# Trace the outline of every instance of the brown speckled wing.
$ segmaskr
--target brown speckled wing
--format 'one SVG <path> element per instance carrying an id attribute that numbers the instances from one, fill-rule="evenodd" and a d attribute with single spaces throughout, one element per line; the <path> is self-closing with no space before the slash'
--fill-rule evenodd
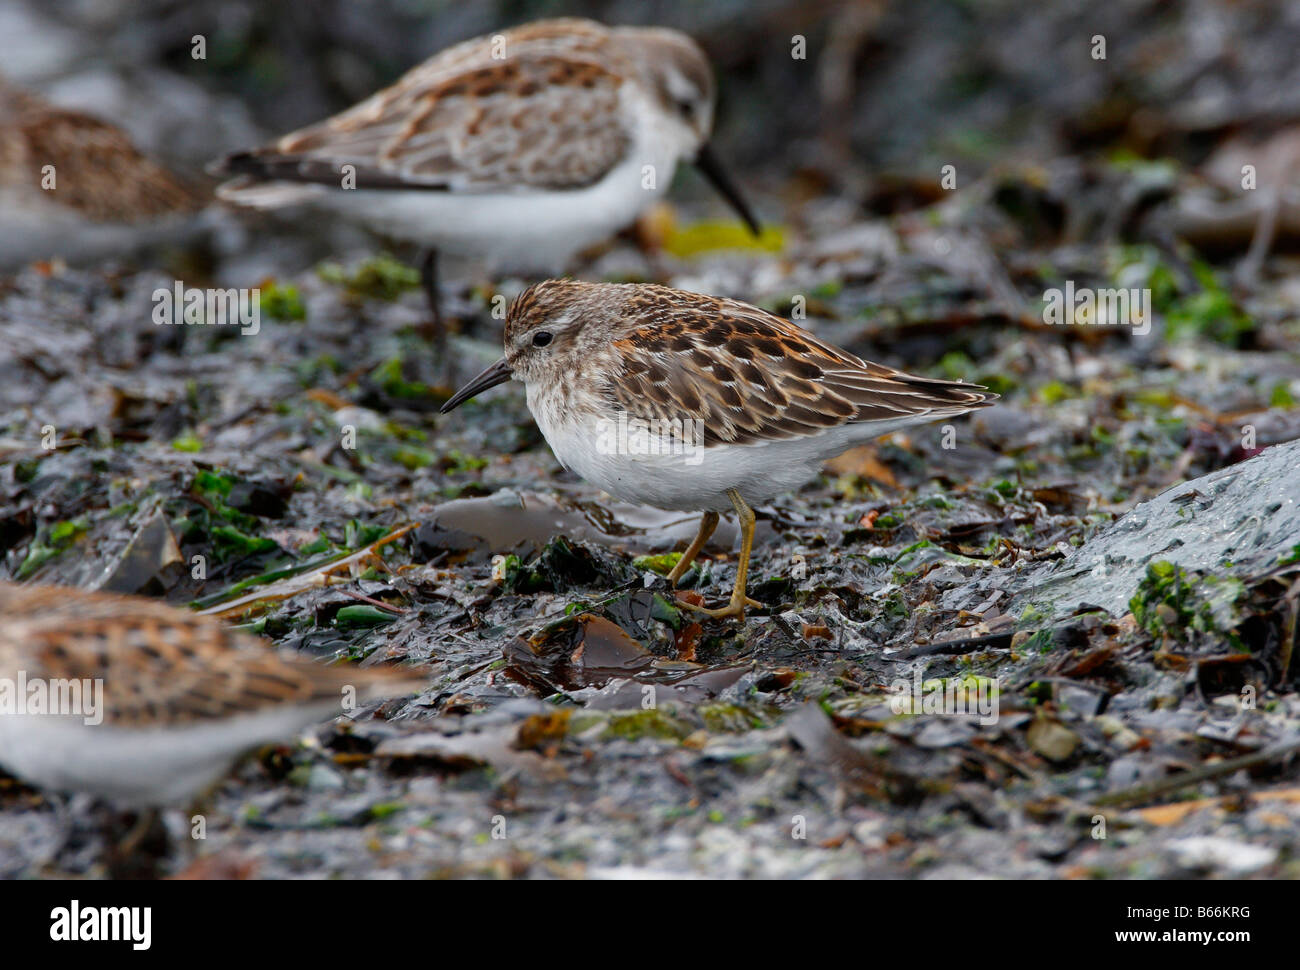
<path id="1" fill-rule="evenodd" d="M 341 712 L 344 686 L 354 686 L 357 700 L 388 689 L 397 695 L 416 686 L 412 673 L 386 668 L 331 667 L 283 656 L 265 642 L 230 629 L 216 621 L 140 597 L 126 597 L 58 587 L 23 587 L 0 583 L 0 677 L 14 678 L 20 669 L 30 678 L 103 679 L 105 724 L 134 727 L 205 722 L 283 706 L 301 706 L 338 700 Z"/>
<path id="2" fill-rule="evenodd" d="M 613 344 L 623 363 L 622 377 L 607 388 L 613 403 L 634 417 L 664 421 L 698 419 L 704 422 L 705 444 L 744 444 L 811 436 L 839 425 L 955 415 L 990 404 L 997 396 L 973 385 L 918 377 L 860 359 L 821 341 L 808 332 L 776 316 L 738 302 L 642 286 L 626 307 L 624 331 Z"/>
<path id="3" fill-rule="evenodd" d="M 57 178 L 55 190 L 43 193 L 48 200 L 74 210 L 92 221 L 130 223 L 197 210 L 201 204 L 196 194 L 173 175 L 140 153 L 121 129 L 84 114 L 59 108 L 30 93 L 0 82 L 0 185 L 23 184 L 35 191 L 42 183 L 46 166 L 52 166 Z"/>
<path id="4" fill-rule="evenodd" d="M 354 165 L 357 188 L 401 188 L 470 192 L 577 188 L 597 182 L 626 155 L 631 141 L 619 102 L 624 75 L 601 54 L 599 25 L 560 21 L 535 25 L 532 31 L 511 31 L 501 36 L 506 57 L 494 60 L 492 36 L 462 43 L 411 71 L 394 85 L 341 114 L 288 135 L 264 148 L 231 156 L 225 163 L 228 172 L 262 178 L 339 185 L 342 164 Z"/>

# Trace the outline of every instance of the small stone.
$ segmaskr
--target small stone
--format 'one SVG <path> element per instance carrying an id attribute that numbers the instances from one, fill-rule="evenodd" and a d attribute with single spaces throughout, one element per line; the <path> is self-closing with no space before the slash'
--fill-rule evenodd
<path id="1" fill-rule="evenodd" d="M 1058 722 L 1045 718 L 1038 718 L 1030 725 L 1027 735 L 1030 746 L 1036 752 L 1054 762 L 1066 761 L 1073 753 L 1079 742 L 1078 736 L 1068 728 Z"/>

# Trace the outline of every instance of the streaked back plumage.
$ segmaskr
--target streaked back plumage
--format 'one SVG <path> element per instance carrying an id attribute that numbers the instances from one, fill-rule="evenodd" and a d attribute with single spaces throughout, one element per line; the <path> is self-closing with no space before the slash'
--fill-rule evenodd
<path id="1" fill-rule="evenodd" d="M 903 418 L 917 418 L 917 423 L 989 406 L 998 396 L 977 385 L 916 376 L 862 359 L 816 338 L 812 333 L 766 311 L 737 301 L 646 284 L 603 284 L 552 279 L 521 293 L 507 317 L 507 357 L 523 379 L 572 386 L 583 373 L 601 375 L 602 393 L 610 407 L 647 420 L 689 419 L 703 421 L 707 444 L 749 444 L 811 436 L 844 424 L 891 423 Z M 529 333 L 562 322 L 554 345 L 539 350 L 530 346 Z"/>
<path id="2" fill-rule="evenodd" d="M 391 669 L 326 666 L 279 653 L 267 642 L 232 629 L 214 619 L 145 598 L 50 586 L 29 586 L 0 582 L 0 678 L 13 679 L 20 669 L 30 678 L 103 680 L 107 705 L 103 723 L 119 727 L 156 727 L 201 722 L 255 712 L 269 707 L 342 703 L 344 687 L 353 686 L 361 697 L 416 685 L 412 674 Z"/>

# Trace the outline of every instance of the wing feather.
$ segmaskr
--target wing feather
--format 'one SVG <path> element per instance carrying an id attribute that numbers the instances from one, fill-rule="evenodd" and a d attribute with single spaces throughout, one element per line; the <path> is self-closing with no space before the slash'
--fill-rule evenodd
<path id="1" fill-rule="evenodd" d="M 496 62 L 489 57 L 490 38 L 482 38 L 473 54 L 459 54 L 449 70 L 442 57 L 415 69 L 391 87 L 339 115 L 286 135 L 267 146 L 227 156 L 216 171 L 255 179 L 340 186 L 345 165 L 351 166 L 356 188 L 478 192 L 572 189 L 596 183 L 625 157 L 633 140 L 622 107 L 623 75 L 585 49 L 563 50 L 549 44 L 507 46 L 511 56 Z"/>
<path id="2" fill-rule="evenodd" d="M 105 724 L 132 727 L 211 721 L 281 706 L 310 705 L 337 700 L 342 707 L 344 686 L 355 686 L 359 698 L 387 687 L 397 693 L 411 685 L 411 673 L 389 668 L 330 667 L 279 653 L 266 642 L 231 629 L 216 620 L 141 597 L 129 597 L 56 587 L 24 587 L 0 582 L 0 675 L 10 676 L 20 668 L 47 678 L 103 681 Z"/>
<path id="3" fill-rule="evenodd" d="M 977 385 L 919 377 L 861 359 L 819 340 L 812 334 L 776 316 L 735 301 L 644 286 L 627 302 L 625 327 L 613 344 L 623 364 L 622 375 L 607 386 L 612 404 L 635 417 L 669 427 L 686 419 L 703 422 L 705 444 L 749 444 L 811 436 L 842 425 L 894 422 L 901 418 L 915 418 L 918 423 L 987 406 L 998 396 Z"/>

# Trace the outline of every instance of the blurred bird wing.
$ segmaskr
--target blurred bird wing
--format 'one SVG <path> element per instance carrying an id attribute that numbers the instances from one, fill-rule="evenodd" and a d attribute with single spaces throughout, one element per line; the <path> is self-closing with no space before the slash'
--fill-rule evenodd
<path id="1" fill-rule="evenodd" d="M 45 165 L 57 171 L 59 190 L 48 193 L 51 201 L 77 211 L 90 221 L 131 223 L 198 210 L 202 205 L 196 193 L 173 174 L 141 153 L 123 130 L 84 113 L 61 108 L 33 94 L 0 82 L 0 184 L 19 172 L 34 183 Z M 7 163 L 17 163 L 13 171 L 6 172 Z"/>
<path id="2" fill-rule="evenodd" d="M 339 115 L 287 135 L 268 146 L 227 157 L 221 171 L 263 179 L 340 185 L 349 164 L 356 188 L 418 189 L 458 192 L 517 191 L 578 188 L 598 181 L 625 157 L 632 141 L 621 103 L 626 76 L 591 53 L 542 43 L 512 43 L 507 35 L 504 59 L 492 59 L 491 37 L 460 45 L 416 68 L 392 86 Z"/>
<path id="3" fill-rule="evenodd" d="M 202 722 L 257 712 L 281 706 L 322 704 L 336 700 L 342 713 L 346 688 L 356 688 L 345 697 L 361 699 L 390 691 L 396 696 L 419 689 L 411 672 L 388 668 L 331 667 L 282 655 L 265 642 L 226 627 L 215 620 L 147 599 L 51 587 L 26 587 L 0 597 L 5 614 L 0 636 L 0 672 L 14 666 L 50 680 L 103 682 L 104 724 L 140 728 Z"/>

